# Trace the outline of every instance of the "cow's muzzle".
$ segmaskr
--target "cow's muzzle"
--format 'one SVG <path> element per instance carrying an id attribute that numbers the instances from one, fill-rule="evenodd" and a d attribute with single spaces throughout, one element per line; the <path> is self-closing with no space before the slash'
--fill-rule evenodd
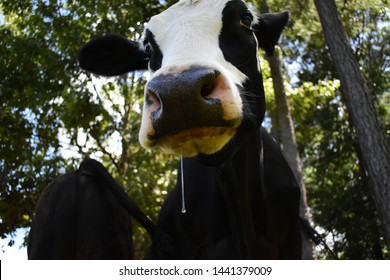
<path id="1" fill-rule="evenodd" d="M 210 67 L 192 66 L 187 68 L 179 67 L 172 67 L 155 74 L 146 86 L 145 95 L 144 113 L 140 134 L 140 140 L 142 145 L 148 148 L 157 145 L 171 152 L 192 156 L 200 153 L 211 154 L 217 152 L 233 137 L 241 119 L 241 104 L 237 90 L 222 73 Z"/>

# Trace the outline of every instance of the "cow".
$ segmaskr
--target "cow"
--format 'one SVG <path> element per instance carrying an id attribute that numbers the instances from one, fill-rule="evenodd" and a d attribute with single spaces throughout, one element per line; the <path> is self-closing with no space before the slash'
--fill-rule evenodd
<path id="1" fill-rule="evenodd" d="M 134 250 L 132 236 L 132 227 L 130 217 L 135 218 L 149 233 L 156 248 L 162 252 L 169 250 L 170 240 L 141 211 L 137 206 L 127 195 L 123 189 L 112 177 L 103 166 L 95 160 L 87 159 L 80 164 L 79 169 L 56 178 L 43 192 L 37 204 L 34 219 L 29 234 L 27 250 L 28 258 L 34 260 L 47 260 L 51 259 L 60 260 L 67 260 L 76 259 L 83 260 L 134 259 Z"/>
<path id="2" fill-rule="evenodd" d="M 170 250 L 161 251 L 153 245 L 150 258 L 166 259 L 301 259 L 301 244 L 299 228 L 299 187 L 278 145 L 261 125 L 265 115 L 265 97 L 261 71 L 258 66 L 258 48 L 262 48 L 271 57 L 282 32 L 289 20 L 288 12 L 256 16 L 242 0 L 181 0 L 163 12 L 152 17 L 146 25 L 140 42 L 135 42 L 113 33 L 92 39 L 79 52 L 79 63 L 84 70 L 102 76 L 117 76 L 133 71 L 150 71 L 150 77 L 145 87 L 142 121 L 139 136 L 140 144 L 146 148 L 158 147 L 168 152 L 181 155 L 177 184 L 162 205 L 158 220 L 157 227 L 171 238 L 172 242 Z"/>

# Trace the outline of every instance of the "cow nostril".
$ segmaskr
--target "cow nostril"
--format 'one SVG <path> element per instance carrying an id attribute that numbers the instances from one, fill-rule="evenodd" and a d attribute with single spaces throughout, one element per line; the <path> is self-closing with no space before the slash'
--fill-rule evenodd
<path id="1" fill-rule="evenodd" d="M 148 107 L 149 107 L 152 112 L 155 111 L 159 110 L 161 107 L 161 101 L 157 94 L 155 94 L 152 90 L 148 89 L 145 100 Z"/>
<path id="2" fill-rule="evenodd" d="M 215 86 L 215 80 L 213 80 L 213 81 L 206 84 L 202 86 L 201 92 L 201 96 L 204 98 L 205 98 L 210 95 L 211 95 L 211 94 L 215 88 L 216 84 Z"/>
<path id="3" fill-rule="evenodd" d="M 220 74 L 220 72 L 216 71 L 215 70 L 213 74 L 208 76 L 205 83 L 204 84 L 201 89 L 201 91 L 200 93 L 203 98 L 206 98 L 212 94 L 217 85 L 217 78 Z"/>

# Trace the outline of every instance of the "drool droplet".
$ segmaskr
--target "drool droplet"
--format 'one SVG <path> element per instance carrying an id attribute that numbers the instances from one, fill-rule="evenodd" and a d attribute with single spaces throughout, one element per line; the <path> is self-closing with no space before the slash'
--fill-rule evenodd
<path id="1" fill-rule="evenodd" d="M 181 152 L 180 162 L 181 160 L 181 179 L 182 195 L 182 208 L 181 212 L 184 214 L 186 213 L 185 198 L 185 190 L 184 173 L 184 166 L 183 159 L 183 155 Z"/>

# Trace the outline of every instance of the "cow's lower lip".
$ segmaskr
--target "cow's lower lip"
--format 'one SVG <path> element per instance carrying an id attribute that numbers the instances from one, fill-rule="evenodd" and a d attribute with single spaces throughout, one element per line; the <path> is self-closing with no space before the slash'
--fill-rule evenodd
<path id="1" fill-rule="evenodd" d="M 209 155 L 217 152 L 225 146 L 235 134 L 237 129 L 236 127 L 207 127 L 205 128 L 196 128 L 185 130 L 160 137 L 152 140 L 153 142 L 153 146 L 158 146 L 170 153 L 181 155 L 188 157 L 195 156 L 200 153 Z"/>

